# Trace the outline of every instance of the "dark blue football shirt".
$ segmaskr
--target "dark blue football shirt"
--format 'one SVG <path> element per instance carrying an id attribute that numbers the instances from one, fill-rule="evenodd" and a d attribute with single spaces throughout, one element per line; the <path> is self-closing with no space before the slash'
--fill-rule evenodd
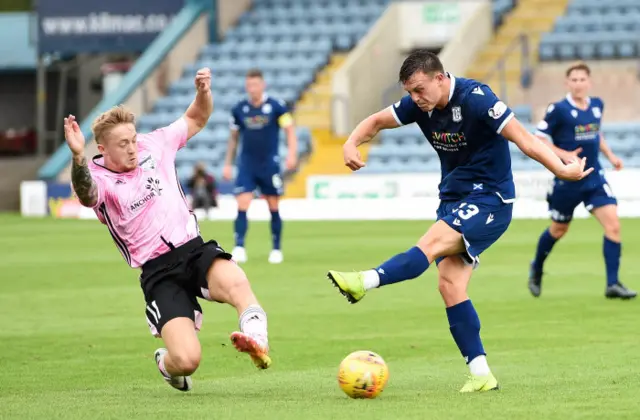
<path id="1" fill-rule="evenodd" d="M 284 102 L 265 95 L 261 105 L 257 107 L 253 106 L 248 99 L 243 100 L 233 107 L 230 126 L 232 130 L 239 130 L 241 150 L 240 155 L 240 163 L 244 165 L 258 166 L 279 161 L 280 128 L 288 126 L 292 123 L 292 118 Z"/>
<path id="2" fill-rule="evenodd" d="M 458 78 L 446 73 L 451 80 L 451 87 L 448 106 L 441 110 L 435 109 L 430 112 L 423 111 L 414 103 L 408 94 L 390 108 L 398 123 L 402 125 L 416 123 L 439 156 L 441 163 L 441 181 L 439 185 L 439 195 L 441 200 L 459 200 L 474 192 L 494 192 L 505 202 L 513 202 L 515 198 L 515 189 L 511 169 L 511 160 L 507 140 L 500 135 L 501 131 L 514 116 L 513 112 L 502 102 L 496 96 L 489 87 L 472 79 Z"/>
<path id="3" fill-rule="evenodd" d="M 583 149 L 579 156 L 588 158 L 585 168 L 593 167 L 594 171 L 589 175 L 581 180 L 573 182 L 562 181 L 557 179 L 556 185 L 567 185 L 573 188 L 590 189 L 605 182 L 602 175 L 602 168 L 598 159 L 600 146 L 600 128 L 604 104 L 600 98 L 594 97 L 589 99 L 587 110 L 580 110 L 568 94 L 563 100 L 549 105 L 544 119 L 538 124 L 536 134 L 547 138 L 553 142 L 555 146 L 563 150 L 572 151 L 580 147 Z"/>

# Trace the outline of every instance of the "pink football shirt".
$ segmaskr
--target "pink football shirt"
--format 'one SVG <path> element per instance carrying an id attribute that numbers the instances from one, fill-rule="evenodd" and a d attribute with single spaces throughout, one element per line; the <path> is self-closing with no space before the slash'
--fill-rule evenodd
<path id="1" fill-rule="evenodd" d="M 122 173 L 113 172 L 102 165 L 105 163 L 100 155 L 95 157 L 87 164 L 98 189 L 98 200 L 93 209 L 101 222 L 107 226 L 116 245 L 128 264 L 135 268 L 140 267 L 146 262 L 171 250 L 171 246 L 177 247 L 200 235 L 196 218 L 190 209 L 178 180 L 175 164 L 176 152 L 187 143 L 188 125 L 183 117 L 170 125 L 147 134 L 137 134 L 138 156 L 138 167 L 134 170 Z"/>

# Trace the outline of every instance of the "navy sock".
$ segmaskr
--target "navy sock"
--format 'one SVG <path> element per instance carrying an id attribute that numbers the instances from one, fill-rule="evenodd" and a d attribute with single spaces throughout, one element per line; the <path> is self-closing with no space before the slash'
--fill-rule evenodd
<path id="1" fill-rule="evenodd" d="M 244 247 L 246 233 L 248 229 L 247 212 L 245 211 L 238 211 L 237 217 L 235 221 L 234 227 L 235 237 L 236 246 L 240 247 Z"/>
<path id="2" fill-rule="evenodd" d="M 550 233 L 549 229 L 546 229 L 540 236 L 533 265 L 534 269 L 537 273 L 541 273 L 543 270 L 543 265 L 548 255 L 551 251 L 557 239 L 553 237 Z"/>
<path id="3" fill-rule="evenodd" d="M 603 247 L 603 252 L 605 261 L 607 281 L 607 285 L 610 286 L 618 283 L 618 273 L 620 264 L 621 250 L 621 243 L 615 242 L 605 237 L 604 236 Z"/>
<path id="4" fill-rule="evenodd" d="M 271 211 L 271 228 L 273 248 L 275 250 L 279 250 L 281 245 L 282 221 L 279 213 L 276 209 L 276 211 Z"/>
<path id="5" fill-rule="evenodd" d="M 468 363 L 478 356 L 486 354 L 484 350 L 480 336 L 480 321 L 477 313 L 470 300 L 467 300 L 453 306 L 446 308 L 451 333 L 462 355 L 465 359 L 466 363 Z"/>
<path id="6" fill-rule="evenodd" d="M 380 279 L 380 286 L 391 284 L 406 280 L 416 278 L 429 268 L 429 262 L 426 256 L 419 247 L 414 247 L 403 253 L 396 255 L 376 268 Z"/>

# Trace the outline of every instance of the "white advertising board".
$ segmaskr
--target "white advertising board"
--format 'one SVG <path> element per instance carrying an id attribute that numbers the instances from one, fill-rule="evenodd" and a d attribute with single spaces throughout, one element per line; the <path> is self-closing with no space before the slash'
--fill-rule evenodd
<path id="1" fill-rule="evenodd" d="M 281 200 L 280 211 L 283 219 L 316 221 L 329 220 L 433 220 L 439 203 L 437 196 L 439 179 L 439 174 L 417 174 L 317 176 L 308 178 L 307 198 Z M 514 172 L 517 194 L 517 199 L 514 205 L 514 218 L 519 219 L 549 218 L 546 197 L 552 176 L 545 171 Z M 609 184 L 619 203 L 618 211 L 621 217 L 640 217 L 640 169 L 626 169 L 620 172 L 611 172 L 606 174 Z M 21 206 L 23 216 L 43 216 L 47 214 L 47 192 L 42 183 L 26 183 L 22 185 L 23 190 Z M 212 210 L 206 215 L 199 211 L 195 211 L 200 220 L 234 220 L 237 213 L 236 201 L 233 196 L 220 196 L 219 207 Z M 94 212 L 67 199 L 53 216 L 58 217 L 86 219 L 96 219 Z M 251 205 L 247 216 L 252 220 L 270 220 L 270 214 L 265 200 L 257 199 Z M 577 218 L 588 218 L 589 214 L 581 204 L 573 215 Z"/>
<path id="2" fill-rule="evenodd" d="M 441 48 L 446 45 L 466 21 L 472 17 L 482 7 L 486 0 L 456 1 L 406 1 L 400 3 L 400 17 L 401 24 L 400 50 L 409 51 L 416 48 Z"/>
<path id="3" fill-rule="evenodd" d="M 432 173 L 384 174 L 358 174 L 334 176 L 312 176 L 307 179 L 307 192 L 306 197 L 311 200 L 342 199 L 364 199 L 437 197 L 440 174 L 432 171 Z M 552 185 L 553 175 L 547 171 L 517 171 L 513 173 L 517 197 L 538 200 L 545 200 L 547 193 Z M 626 169 L 622 171 L 606 171 L 605 176 L 612 190 L 617 198 L 623 200 L 640 200 L 640 169 Z"/>

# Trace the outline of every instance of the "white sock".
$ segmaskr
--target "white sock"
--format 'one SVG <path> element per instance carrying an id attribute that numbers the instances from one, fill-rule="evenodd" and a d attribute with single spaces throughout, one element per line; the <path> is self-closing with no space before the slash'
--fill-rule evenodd
<path id="1" fill-rule="evenodd" d="M 380 283 L 379 273 L 375 270 L 368 270 L 363 272 L 364 278 L 364 286 L 365 290 L 369 290 L 378 287 Z"/>
<path id="2" fill-rule="evenodd" d="M 258 305 L 251 305 L 239 316 L 239 327 L 241 332 L 263 341 L 266 346 L 268 341 L 267 335 L 267 316 L 263 309 Z"/>
<path id="3" fill-rule="evenodd" d="M 171 378 L 172 376 L 168 373 L 166 369 L 164 360 L 166 353 L 162 353 L 160 356 L 158 363 L 158 367 L 162 374 L 167 378 Z"/>
<path id="4" fill-rule="evenodd" d="M 481 355 L 474 358 L 468 365 L 470 370 L 473 375 L 480 376 L 485 376 L 490 374 L 491 372 L 487 363 L 486 356 Z"/>

